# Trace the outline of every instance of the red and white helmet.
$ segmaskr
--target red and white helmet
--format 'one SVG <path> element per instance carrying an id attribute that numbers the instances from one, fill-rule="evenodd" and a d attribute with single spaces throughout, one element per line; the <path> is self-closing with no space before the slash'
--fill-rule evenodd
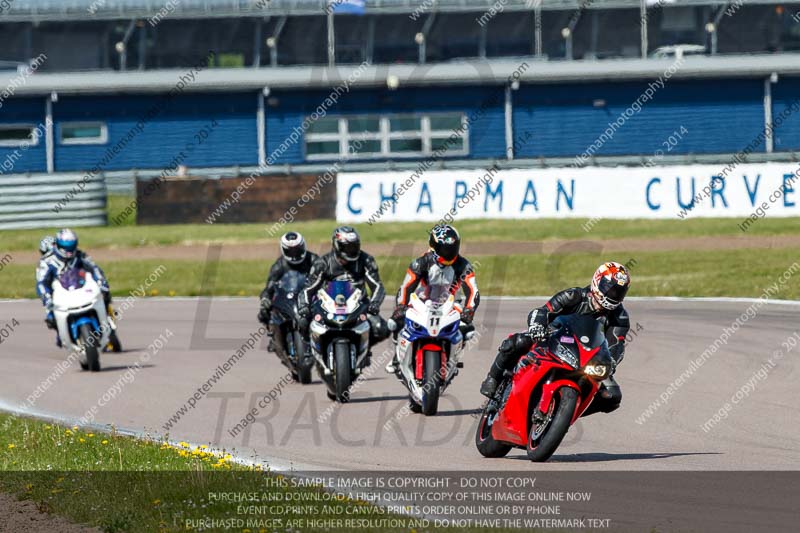
<path id="1" fill-rule="evenodd" d="M 614 310 L 622 303 L 628 291 L 630 284 L 630 276 L 626 267 L 620 263 L 614 262 L 608 262 L 601 265 L 596 271 L 593 276 L 590 287 L 591 296 L 598 305 L 607 310 Z"/>

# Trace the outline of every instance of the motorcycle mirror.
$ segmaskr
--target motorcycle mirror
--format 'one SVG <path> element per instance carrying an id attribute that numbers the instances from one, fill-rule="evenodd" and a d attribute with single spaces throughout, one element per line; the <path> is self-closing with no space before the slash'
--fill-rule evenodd
<path id="1" fill-rule="evenodd" d="M 398 330 L 398 325 L 395 320 L 390 318 L 387 323 L 387 324 L 389 331 L 394 332 Z"/>

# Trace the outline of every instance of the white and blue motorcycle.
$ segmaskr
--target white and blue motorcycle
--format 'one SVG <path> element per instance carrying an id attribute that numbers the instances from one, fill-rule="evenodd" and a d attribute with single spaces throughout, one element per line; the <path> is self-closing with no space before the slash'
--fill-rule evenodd
<path id="1" fill-rule="evenodd" d="M 398 337 L 396 348 L 398 376 L 408 390 L 412 407 L 427 416 L 437 415 L 440 395 L 444 392 L 458 373 L 461 356 L 466 342 L 475 332 L 469 332 L 465 337 L 460 330 L 461 310 L 448 286 L 433 285 L 424 287 L 411 295 L 405 318 L 405 324 Z M 396 329 L 399 325 L 390 323 L 390 328 Z"/>

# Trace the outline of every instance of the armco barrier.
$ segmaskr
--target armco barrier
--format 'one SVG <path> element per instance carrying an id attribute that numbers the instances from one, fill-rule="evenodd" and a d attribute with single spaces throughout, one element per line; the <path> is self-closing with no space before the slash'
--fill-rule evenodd
<path id="1" fill-rule="evenodd" d="M 97 226 L 106 224 L 106 187 L 101 177 L 88 182 L 82 190 L 76 187 L 84 175 L 80 174 L 60 174 L 58 175 L 6 175 L 0 176 L 0 229 L 23 229 L 66 226 Z M 53 210 L 56 205 L 63 206 L 57 212 Z"/>
<path id="2" fill-rule="evenodd" d="M 105 179 L 106 187 L 108 194 L 131 196 L 135 195 L 136 191 L 136 178 L 132 172 L 127 172 L 123 174 L 113 173 L 105 173 Z"/>

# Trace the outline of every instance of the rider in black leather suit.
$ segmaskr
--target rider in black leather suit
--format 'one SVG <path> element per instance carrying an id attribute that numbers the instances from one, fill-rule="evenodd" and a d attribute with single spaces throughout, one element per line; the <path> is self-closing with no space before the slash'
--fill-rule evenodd
<path id="1" fill-rule="evenodd" d="M 576 314 L 591 315 L 604 322 L 606 335 L 608 339 L 611 354 L 616 363 L 614 367 L 621 362 L 624 356 L 625 339 L 630 327 L 630 318 L 622 303 L 630 284 L 630 278 L 627 268 L 619 263 L 609 262 L 600 266 L 593 277 L 591 285 L 567 289 L 556 294 L 542 307 L 532 310 L 528 317 L 528 332 L 511 335 L 501 343 L 496 358 L 481 388 L 481 394 L 492 398 L 505 371 L 513 369 L 523 355 L 527 354 L 536 341 L 546 338 L 547 327 L 553 319 L 561 315 Z M 622 396 L 621 389 L 612 375 L 603 381 L 597 396 L 583 416 L 600 411 L 608 413 L 617 409 L 621 402 Z"/>
<path id="2" fill-rule="evenodd" d="M 349 226 L 341 226 L 334 231 L 332 239 L 332 251 L 318 258 L 312 266 L 305 285 L 298 298 L 298 314 L 301 331 L 307 335 L 310 324 L 311 302 L 314 295 L 326 282 L 343 279 L 347 279 L 357 288 L 361 288 L 363 293 L 368 294 L 364 289 L 368 288 L 370 293 L 367 317 L 370 324 L 370 347 L 390 336 L 386 320 L 380 316 L 380 306 L 387 294 L 380 279 L 378 265 L 374 258 L 361 250 L 359 236 L 355 229 Z"/>
<path id="3" fill-rule="evenodd" d="M 269 327 L 271 339 L 268 350 L 275 352 L 284 346 L 281 329 L 275 324 L 271 324 L 271 310 L 276 289 L 279 282 L 284 275 L 290 271 L 297 271 L 307 275 L 310 271 L 312 264 L 320 257 L 316 254 L 308 251 L 305 240 L 301 234 L 296 232 L 288 232 L 281 237 L 281 255 L 273 264 L 270 269 L 265 286 L 260 295 L 260 307 L 257 317 L 259 322 Z"/>

